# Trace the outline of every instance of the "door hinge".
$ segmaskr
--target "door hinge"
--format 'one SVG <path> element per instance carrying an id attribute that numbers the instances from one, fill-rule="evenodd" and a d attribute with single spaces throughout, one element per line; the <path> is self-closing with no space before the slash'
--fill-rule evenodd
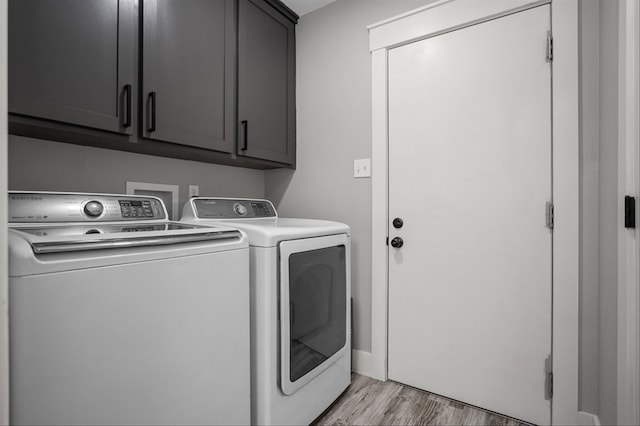
<path id="1" fill-rule="evenodd" d="M 554 226 L 554 206 L 552 202 L 547 202 L 546 205 L 546 224 L 549 229 L 553 230 Z"/>
<path id="2" fill-rule="evenodd" d="M 552 61 L 553 59 L 553 37 L 550 32 L 549 32 L 547 36 L 547 55 L 546 59 L 549 61 Z"/>
<path id="3" fill-rule="evenodd" d="M 552 357 L 550 354 L 545 360 L 545 400 L 552 400 L 553 394 L 553 380 L 552 361 Z"/>
<path id="4" fill-rule="evenodd" d="M 624 215 L 625 213 L 625 228 L 632 229 L 636 227 L 636 208 L 635 206 L 636 202 L 636 198 L 632 196 L 625 196 Z"/>

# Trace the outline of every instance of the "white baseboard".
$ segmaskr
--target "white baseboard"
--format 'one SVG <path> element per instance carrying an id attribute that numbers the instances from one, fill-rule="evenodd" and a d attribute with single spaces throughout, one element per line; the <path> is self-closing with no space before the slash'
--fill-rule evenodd
<path id="1" fill-rule="evenodd" d="M 360 374 L 368 377 L 372 377 L 372 367 L 371 354 L 372 353 L 353 349 L 352 352 L 352 371 L 358 374 Z"/>
<path id="2" fill-rule="evenodd" d="M 601 424 L 598 416 L 590 413 L 579 411 L 577 415 L 577 419 L 578 425 L 583 426 L 601 426 Z"/>

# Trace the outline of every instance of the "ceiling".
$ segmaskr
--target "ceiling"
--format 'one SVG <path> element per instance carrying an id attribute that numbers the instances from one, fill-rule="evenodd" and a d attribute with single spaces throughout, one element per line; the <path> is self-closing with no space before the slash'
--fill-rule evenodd
<path id="1" fill-rule="evenodd" d="M 282 0 L 285 4 L 300 16 L 322 7 L 337 0 Z"/>

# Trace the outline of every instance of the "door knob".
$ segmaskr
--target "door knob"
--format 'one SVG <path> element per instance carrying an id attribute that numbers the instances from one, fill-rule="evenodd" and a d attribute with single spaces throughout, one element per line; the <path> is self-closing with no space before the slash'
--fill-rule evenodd
<path id="1" fill-rule="evenodd" d="M 391 240 L 391 246 L 395 248 L 401 248 L 403 245 L 403 239 L 399 237 L 396 237 Z"/>
<path id="2" fill-rule="evenodd" d="M 394 227 L 394 228 L 399 229 L 403 227 L 403 220 L 400 218 L 395 218 L 392 223 Z"/>

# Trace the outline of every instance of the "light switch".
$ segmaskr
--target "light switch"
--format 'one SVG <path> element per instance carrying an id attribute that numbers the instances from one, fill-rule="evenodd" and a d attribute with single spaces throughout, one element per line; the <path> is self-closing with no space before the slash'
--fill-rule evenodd
<path id="1" fill-rule="evenodd" d="M 199 186 L 197 185 L 189 185 L 189 198 L 191 198 L 199 196 Z"/>
<path id="2" fill-rule="evenodd" d="M 362 178 L 371 177 L 371 159 L 355 159 L 354 162 L 354 178 Z"/>

